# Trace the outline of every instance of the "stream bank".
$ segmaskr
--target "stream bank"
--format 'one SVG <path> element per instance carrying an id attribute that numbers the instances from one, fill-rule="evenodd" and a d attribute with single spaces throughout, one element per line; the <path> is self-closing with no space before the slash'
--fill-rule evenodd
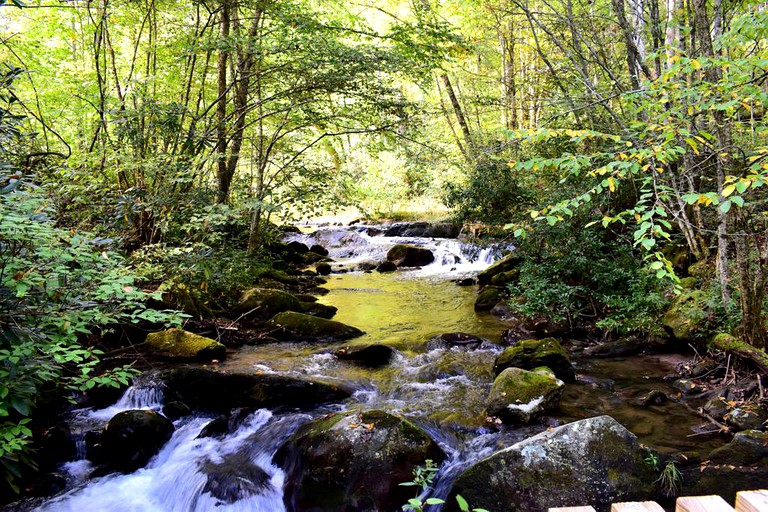
<path id="1" fill-rule="evenodd" d="M 578 420 L 609 415 L 634 434 L 639 442 L 656 452 L 657 466 L 673 459 L 697 470 L 713 451 L 723 446 L 723 439 L 702 429 L 702 418 L 683 404 L 696 408 L 702 401 L 678 390 L 670 376 L 691 360 L 690 355 L 669 353 L 597 359 L 584 354 L 585 340 L 565 337 L 559 340 L 573 359 L 576 381 L 565 385 L 559 406 L 527 425 L 506 425 L 486 415 L 486 400 L 494 378 L 494 363 L 509 343 L 501 337 L 508 324 L 491 313 L 475 313 L 476 289 L 455 283 L 470 278 L 496 258 L 494 250 L 465 246 L 452 239 L 370 236 L 367 231 L 330 230 L 341 244 L 328 246 L 336 260 L 316 303 L 338 309 L 333 319 L 366 332 L 349 342 L 264 339 L 236 350 L 204 371 L 218 377 L 195 380 L 208 392 L 206 400 L 178 393 L 191 389 L 188 383 L 175 390 L 166 376 L 148 374 L 116 404 L 108 409 L 75 411 L 70 419 L 76 435 L 97 429 L 120 411 L 140 409 L 163 412 L 174 420 L 174 434 L 147 466 L 131 473 L 89 477 L 95 466 L 83 458 L 63 466 L 68 492 L 39 507 L 43 510 L 340 510 L 338 503 L 352 503 L 346 510 L 374 510 L 369 502 L 351 500 L 348 485 L 328 495 L 319 487 L 301 495 L 318 498 L 314 506 L 288 497 L 283 490 L 300 477 L 295 463 L 287 476 L 285 448 L 294 446 L 298 430 L 339 414 L 344 429 L 364 439 L 385 429 L 382 413 L 402 419 L 434 440 L 443 454 L 432 494 L 445 499 L 466 469 L 533 437 Z M 435 263 L 419 269 L 402 269 L 392 273 L 351 271 L 367 260 L 376 262 L 396 243 L 418 244 L 436 253 Z M 345 391 L 326 400 L 292 402 L 275 391 L 293 382 L 330 381 Z M 337 352 L 376 345 L 393 349 L 385 364 L 363 365 L 343 360 Z M 445 344 L 440 334 L 469 332 L 479 340 L 472 344 Z M 213 383 L 222 376 L 233 376 L 249 394 L 240 396 L 231 382 L 218 389 Z M 762 476 L 751 468 L 759 465 L 763 456 L 758 449 L 742 467 L 747 475 Z M 400 482 L 424 460 L 409 460 L 392 477 Z M 683 481 L 686 494 L 703 480 L 691 471 Z M 180 414 L 169 413 L 169 404 L 181 402 L 189 408 Z M 388 437 L 378 452 L 403 448 Z M 372 421 L 363 411 L 381 411 Z M 661 493 L 659 488 L 647 488 L 645 494 Z M 373 455 L 368 471 L 378 468 Z M 252 390 L 264 385 L 265 391 L 254 394 Z M 482 491 L 489 483 L 475 483 Z M 273 402 L 256 398 L 271 395 Z M 666 400 L 648 400 L 653 394 Z"/>

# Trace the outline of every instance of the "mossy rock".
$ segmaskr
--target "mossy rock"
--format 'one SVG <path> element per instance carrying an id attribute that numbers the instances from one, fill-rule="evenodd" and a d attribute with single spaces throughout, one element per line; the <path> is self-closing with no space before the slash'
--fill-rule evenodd
<path id="1" fill-rule="evenodd" d="M 540 368 L 535 371 L 528 371 L 517 368 L 507 368 L 496 377 L 489 393 L 486 410 L 489 416 L 495 416 L 508 423 L 527 424 L 533 419 L 557 407 L 564 389 L 564 383 L 555 377 L 553 372 L 547 368 Z"/>
<path id="2" fill-rule="evenodd" d="M 430 459 L 438 463 L 445 458 L 444 452 L 425 431 L 404 418 L 377 410 L 358 412 L 344 412 L 315 420 L 305 425 L 289 438 L 276 455 L 275 460 L 286 472 L 285 502 L 293 509 L 326 512 L 370 510 L 396 511 L 413 496 L 413 489 L 399 484 L 413 480 L 413 470 Z"/>
<path id="3" fill-rule="evenodd" d="M 491 284 L 495 286 L 505 286 L 511 283 L 514 283 L 518 281 L 520 276 L 520 272 L 517 268 L 509 271 L 500 273 L 495 275 L 491 278 Z"/>
<path id="4" fill-rule="evenodd" d="M 435 258 L 434 254 L 430 250 L 417 246 L 405 244 L 397 244 L 390 249 L 387 254 L 386 259 L 394 263 L 398 267 L 415 267 L 424 266 L 434 262 Z"/>
<path id="5" fill-rule="evenodd" d="M 474 311 L 479 312 L 490 311 L 500 302 L 506 297 L 506 290 L 502 288 L 493 286 L 487 286 L 480 291 L 476 299 L 474 306 Z"/>
<path id="6" fill-rule="evenodd" d="M 520 512 L 545 511 L 549 508 L 587 504 L 606 509 L 614 502 L 641 501 L 652 496 L 658 476 L 644 460 L 646 453 L 635 436 L 615 420 L 606 415 L 568 424 L 549 430 L 497 452 L 473 465 L 457 478 L 450 493 L 445 511 L 452 512 L 458 511 L 454 497 L 459 494 L 475 507 L 480 507 L 497 512 Z"/>
<path id="7" fill-rule="evenodd" d="M 679 286 L 683 289 L 690 290 L 695 289 L 698 283 L 698 278 L 690 276 L 689 277 L 681 278 L 679 282 Z"/>
<path id="8" fill-rule="evenodd" d="M 264 325 L 271 330 L 274 337 L 284 340 L 307 341 L 343 341 L 361 336 L 366 333 L 357 328 L 335 321 L 291 311 L 286 311 L 276 315 Z"/>
<path id="9" fill-rule="evenodd" d="M 212 339 L 205 337 L 176 328 L 148 334 L 146 339 L 146 343 L 152 353 L 158 357 L 169 359 L 190 360 L 209 361 L 215 359 L 224 359 L 226 355 L 226 349 L 224 345 Z"/>
<path id="10" fill-rule="evenodd" d="M 677 298 L 663 317 L 662 322 L 664 329 L 676 339 L 685 342 L 695 341 L 706 335 L 705 322 L 710 312 L 706 303 L 707 295 L 700 290 L 684 290 Z"/>
<path id="11" fill-rule="evenodd" d="M 319 318 L 330 319 L 337 313 L 338 309 L 334 306 L 326 305 L 321 303 L 315 302 L 307 303 L 309 302 L 302 302 L 302 312 L 309 315 L 319 317 Z"/>
<path id="12" fill-rule="evenodd" d="M 515 271 L 522 262 L 523 260 L 518 255 L 510 254 L 496 262 L 478 274 L 477 278 L 480 285 L 485 285 L 492 284 L 493 277 L 499 274 Z"/>
<path id="13" fill-rule="evenodd" d="M 709 280 L 713 278 L 715 274 L 715 266 L 712 262 L 705 260 L 696 262 L 688 267 L 688 274 L 691 276 L 696 277 L 703 281 Z"/>
<path id="14" fill-rule="evenodd" d="M 293 295 L 287 292 L 281 290 L 266 288 L 251 288 L 243 293 L 238 303 L 237 309 L 240 314 L 244 314 L 249 319 L 265 320 L 270 318 L 276 314 L 286 311 L 302 311 L 302 306 L 299 300 Z"/>
<path id="15" fill-rule="evenodd" d="M 547 338 L 540 340 L 520 340 L 517 345 L 506 348 L 496 359 L 494 365 L 494 371 L 496 375 L 508 368 L 513 367 L 530 370 L 542 366 L 550 368 L 558 378 L 566 382 L 575 382 L 575 372 L 568 355 L 558 341 L 553 338 Z"/>

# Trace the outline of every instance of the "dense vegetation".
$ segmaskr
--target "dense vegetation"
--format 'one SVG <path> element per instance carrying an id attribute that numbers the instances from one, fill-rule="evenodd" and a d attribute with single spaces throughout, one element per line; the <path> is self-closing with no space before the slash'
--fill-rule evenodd
<path id="1" fill-rule="evenodd" d="M 714 280 L 700 283 L 720 324 L 759 348 L 766 344 L 764 309 L 768 259 L 763 187 L 768 179 L 768 149 L 765 117 L 768 95 L 768 10 L 756 3 L 695 0 L 600 1 L 544 0 L 379 1 L 366 4 L 313 0 L 123 1 L 1 2 L 0 161 L 0 471 L 11 486 L 28 459 L 29 419 L 43 389 L 81 390 L 126 381 L 133 370 L 99 366 L 99 335 L 123 322 L 179 322 L 174 307 L 198 317 L 228 310 L 239 286 L 269 271 L 274 224 L 353 204 L 366 213 L 391 216 L 404 205 L 445 203 L 459 220 L 506 225 L 526 257 L 520 282 L 512 286 L 520 312 L 554 319 L 597 318 L 607 333 L 655 333 L 666 301 L 694 262 L 717 269 Z M 162 300 L 168 310 L 147 307 Z"/>

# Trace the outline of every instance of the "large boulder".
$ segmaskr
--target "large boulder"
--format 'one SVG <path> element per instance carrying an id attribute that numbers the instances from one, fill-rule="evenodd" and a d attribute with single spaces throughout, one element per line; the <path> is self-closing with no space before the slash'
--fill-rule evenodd
<path id="1" fill-rule="evenodd" d="M 506 448 L 476 463 L 459 476 L 451 491 L 451 496 L 459 494 L 474 507 L 480 507 L 497 512 L 534 512 L 545 511 L 550 507 L 560 507 L 587 504 L 608 509 L 610 503 L 641 500 L 651 496 L 658 476 L 644 460 L 647 454 L 634 435 L 611 417 L 601 416 L 575 422 L 547 431 Z M 447 510 L 457 510 L 451 498 Z"/>
<path id="2" fill-rule="evenodd" d="M 226 349 L 224 345 L 212 339 L 205 337 L 176 328 L 172 328 L 164 331 L 150 333 L 146 339 L 147 346 L 155 356 L 168 359 L 208 361 L 215 359 L 222 359 L 226 357 Z"/>
<path id="3" fill-rule="evenodd" d="M 392 224 L 384 230 L 383 235 L 386 236 L 434 238 L 457 238 L 461 230 L 461 225 L 444 222 L 439 223 L 417 222 L 404 222 Z"/>
<path id="4" fill-rule="evenodd" d="M 168 401 L 178 401 L 195 410 L 203 410 L 227 414 L 234 408 L 243 407 L 261 408 L 286 407 L 310 407 L 326 403 L 340 401 L 351 396 L 351 390 L 338 381 L 294 377 L 268 373 L 228 373 L 203 368 L 185 367 L 167 371 L 161 376 L 165 384 L 165 396 Z"/>
<path id="5" fill-rule="evenodd" d="M 506 348 L 496 359 L 494 365 L 494 371 L 497 375 L 507 368 L 512 367 L 530 370 L 540 367 L 547 367 L 554 371 L 555 375 L 560 379 L 566 382 L 575 382 L 575 372 L 572 364 L 567 354 L 558 341 L 553 338 L 545 338 L 541 340 L 521 340 L 514 346 Z"/>
<path id="6" fill-rule="evenodd" d="M 479 312 L 490 311 L 505 298 L 507 292 L 503 288 L 492 286 L 487 286 L 480 291 L 474 303 L 474 311 Z"/>
<path id="7" fill-rule="evenodd" d="M 474 350 L 486 346 L 490 346 L 491 342 L 483 338 L 468 333 L 456 332 L 454 333 L 447 333 L 441 334 L 432 338 L 428 341 L 426 346 L 427 350 L 460 348 L 461 349 Z"/>
<path id="8" fill-rule="evenodd" d="M 318 317 L 326 319 L 330 319 L 337 313 L 338 309 L 334 306 L 327 305 L 316 302 L 302 302 L 302 312 L 309 315 Z"/>
<path id="9" fill-rule="evenodd" d="M 560 380 L 547 368 L 537 370 L 532 372 L 516 368 L 507 368 L 496 377 L 489 393 L 486 410 L 488 415 L 497 417 L 506 423 L 525 424 L 558 406 L 564 389 L 564 383 Z"/>
<path id="10" fill-rule="evenodd" d="M 400 510 L 402 505 L 413 496 L 413 489 L 399 484 L 413 480 L 413 470 L 430 459 L 439 463 L 444 459 L 444 453 L 433 439 L 423 430 L 403 418 L 380 411 L 372 411 L 339 413 L 310 422 L 290 437 L 276 455 L 276 463 L 285 469 L 286 477 L 285 501 L 288 510 L 311 510 L 315 512 L 390 511 Z"/>
<path id="11" fill-rule="evenodd" d="M 357 328 L 335 321 L 291 311 L 287 311 L 276 315 L 265 324 L 271 331 L 272 335 L 279 339 L 302 341 L 342 341 L 361 336 L 365 333 Z"/>
<path id="12" fill-rule="evenodd" d="M 429 250 L 418 246 L 403 244 L 397 244 L 388 251 L 386 259 L 394 263 L 399 267 L 415 267 L 424 266 L 434 262 L 435 258 L 434 254 Z"/>
<path id="13" fill-rule="evenodd" d="M 281 290 L 265 288 L 251 288 L 242 294 L 238 303 L 237 309 L 238 313 L 245 315 L 249 319 L 265 320 L 270 318 L 279 313 L 287 311 L 302 311 L 303 309 L 299 300 L 293 295 L 287 292 Z"/>
<path id="14" fill-rule="evenodd" d="M 478 274 L 477 278 L 480 285 L 486 285 L 491 284 L 493 277 L 500 274 L 514 271 L 522 262 L 522 258 L 514 254 L 510 254 L 496 262 Z"/>
<path id="15" fill-rule="evenodd" d="M 153 457 L 172 436 L 174 429 L 173 423 L 162 415 L 150 410 L 127 410 L 119 413 L 112 418 L 102 430 L 89 433 L 86 437 L 86 458 L 107 471 L 132 472 L 146 465 L 149 460 Z"/>

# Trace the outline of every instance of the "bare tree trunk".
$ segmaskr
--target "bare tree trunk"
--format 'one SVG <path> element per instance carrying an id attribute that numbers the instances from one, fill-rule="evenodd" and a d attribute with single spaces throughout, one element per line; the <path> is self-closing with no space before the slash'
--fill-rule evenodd
<path id="1" fill-rule="evenodd" d="M 227 71 L 227 66 L 229 58 L 228 40 L 230 35 L 230 7 L 229 0 L 223 0 L 219 19 L 220 29 L 221 46 L 219 53 L 217 71 L 217 106 L 216 110 L 217 126 L 217 142 L 216 146 L 217 158 L 217 174 L 216 172 L 218 195 L 216 200 L 220 203 L 228 202 L 231 177 L 227 173 L 227 151 L 228 147 L 227 112 L 227 92 L 228 88 Z"/>
<path id="2" fill-rule="evenodd" d="M 471 134 L 461 106 L 455 93 L 450 80 L 446 73 L 442 73 L 440 76 L 449 98 L 459 125 L 463 135 L 467 155 L 471 160 L 474 152 Z"/>

